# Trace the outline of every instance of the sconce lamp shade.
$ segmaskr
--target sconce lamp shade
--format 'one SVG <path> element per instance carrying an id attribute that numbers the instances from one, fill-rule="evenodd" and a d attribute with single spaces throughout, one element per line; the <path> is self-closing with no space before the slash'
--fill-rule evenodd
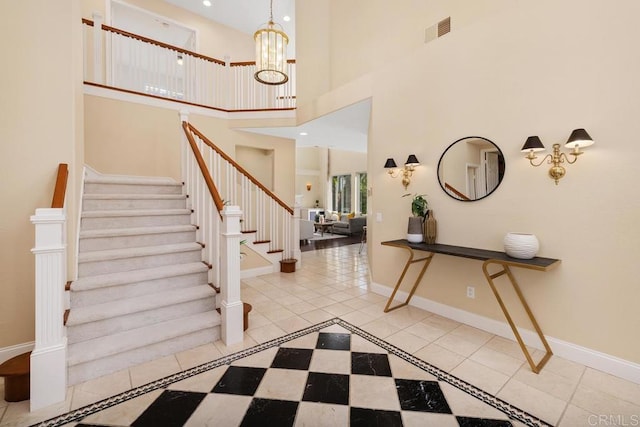
<path id="1" fill-rule="evenodd" d="M 595 143 L 585 129 L 581 128 L 573 130 L 565 146 L 565 147 L 569 148 L 573 148 L 577 147 L 580 148 L 589 146 Z"/>
<path id="2" fill-rule="evenodd" d="M 393 158 L 388 158 L 385 163 L 384 168 L 388 168 L 386 169 L 393 168 L 397 168 L 397 166 Z"/>
<path id="3" fill-rule="evenodd" d="M 405 166 L 416 166 L 420 164 L 418 160 L 414 154 L 410 154 L 405 164 Z"/>
<path id="4" fill-rule="evenodd" d="M 531 136 L 527 138 L 527 139 L 521 150 L 523 152 L 527 152 L 534 151 L 532 152 L 544 151 L 545 149 L 544 145 L 543 144 L 538 136 Z"/>

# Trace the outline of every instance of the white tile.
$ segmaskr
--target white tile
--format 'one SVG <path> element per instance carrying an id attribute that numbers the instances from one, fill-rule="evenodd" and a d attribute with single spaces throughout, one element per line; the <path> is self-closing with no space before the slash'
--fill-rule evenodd
<path id="1" fill-rule="evenodd" d="M 453 413 L 457 415 L 471 417 L 498 419 L 508 419 L 507 415 L 495 408 L 487 404 L 467 393 L 445 382 L 439 382 L 441 389 Z"/>
<path id="2" fill-rule="evenodd" d="M 132 384 L 130 376 L 129 370 L 122 370 L 112 374 L 94 379 L 74 386 L 71 407 L 72 409 L 76 409 L 128 390 L 132 388 Z"/>
<path id="3" fill-rule="evenodd" d="M 422 427 L 427 426 L 450 427 L 460 427 L 454 415 L 412 411 L 402 411 L 401 415 L 404 427 Z"/>
<path id="4" fill-rule="evenodd" d="M 604 425 L 614 425 L 616 424 L 605 422 L 600 423 L 599 416 L 590 412 L 584 410 L 573 405 L 568 405 L 557 427 L 593 426 Z"/>
<path id="5" fill-rule="evenodd" d="M 301 317 L 296 315 L 292 317 L 277 321 L 275 324 L 280 328 L 286 332 L 289 333 L 295 332 L 306 328 L 313 325 L 312 323 Z"/>
<path id="6" fill-rule="evenodd" d="M 611 395 L 600 390 L 593 389 L 579 384 L 574 394 L 570 403 L 584 410 L 597 414 L 617 415 L 629 418 L 633 416 L 640 417 L 640 406 L 631 403 L 625 400 L 618 399 Z"/>
<path id="7" fill-rule="evenodd" d="M 204 427 L 227 426 L 235 426 L 240 424 L 252 400 L 252 396 L 244 396 L 220 394 L 208 394 L 183 426 L 188 427 Z"/>
<path id="8" fill-rule="evenodd" d="M 334 373 L 343 374 L 347 375 L 351 373 L 351 353 L 347 351 L 314 349 L 309 368 L 309 372 Z"/>
<path id="9" fill-rule="evenodd" d="M 372 353 L 387 353 L 387 351 L 373 343 L 359 336 L 360 335 L 353 334 L 351 337 L 351 352 Z"/>
<path id="10" fill-rule="evenodd" d="M 640 385 L 591 368 L 587 368 L 581 380 L 580 384 L 586 387 L 598 389 L 617 398 L 630 402 L 636 405 L 640 406 Z"/>
<path id="11" fill-rule="evenodd" d="M 528 364 L 524 364 L 514 377 L 516 379 L 528 385 L 558 398 L 566 402 L 570 400 L 578 384 L 578 379 L 573 380 L 547 369 L 547 365 L 537 374 L 532 371 Z"/>
<path id="12" fill-rule="evenodd" d="M 401 329 L 391 324 L 380 318 L 373 321 L 360 326 L 360 328 L 378 337 L 383 339 L 399 331 Z"/>
<path id="13" fill-rule="evenodd" d="M 240 343 L 229 345 L 224 344 L 221 340 L 215 341 L 214 344 L 219 351 L 224 355 L 228 355 L 239 351 L 248 348 L 252 347 L 258 344 L 258 343 L 245 333 L 244 338 L 242 342 Z"/>
<path id="14" fill-rule="evenodd" d="M 354 311 L 341 316 L 340 317 L 341 319 L 355 326 L 360 326 L 371 321 L 375 320 L 375 318 L 365 313 L 358 311 Z"/>
<path id="15" fill-rule="evenodd" d="M 181 371 L 180 366 L 175 356 L 169 356 L 134 366 L 129 369 L 131 378 L 131 386 L 136 387 L 154 381 Z"/>
<path id="16" fill-rule="evenodd" d="M 471 360 L 469 359 L 464 361 L 451 371 L 451 373 L 459 378 L 464 380 L 491 394 L 496 394 L 505 384 L 509 380 L 509 376 L 503 374 Z"/>
<path id="17" fill-rule="evenodd" d="M 350 402 L 351 407 L 369 408 L 389 410 L 400 410 L 400 406 L 394 379 L 390 377 L 383 377 L 367 375 L 350 375 Z"/>
<path id="18" fill-rule="evenodd" d="M 259 386 L 254 395 L 254 397 L 282 400 L 297 401 L 301 400 L 304 392 L 308 374 L 308 372 L 303 370 L 282 369 L 272 368 L 267 370 L 261 381 Z"/>
<path id="19" fill-rule="evenodd" d="M 482 345 L 481 343 L 473 342 L 467 340 L 459 336 L 453 335 L 449 333 L 441 337 L 434 342 L 442 347 L 447 349 L 460 355 L 466 357 L 470 356 L 479 349 Z"/>
<path id="20" fill-rule="evenodd" d="M 73 391 L 73 387 L 68 388 L 64 402 L 57 403 L 36 411 L 30 412 L 29 406 L 31 401 L 12 402 L 5 408 L 0 425 L 3 427 L 21 427 L 37 423 L 70 411 Z M 1 414 L 3 409 L 0 409 Z"/>
<path id="21" fill-rule="evenodd" d="M 204 372 L 186 379 L 171 384 L 166 388 L 172 390 L 190 391 L 195 392 L 210 393 L 229 367 L 225 365 Z"/>
<path id="22" fill-rule="evenodd" d="M 384 339 L 389 343 L 409 353 L 413 353 L 418 350 L 429 344 L 429 342 L 405 331 L 402 330 L 391 335 Z"/>
<path id="23" fill-rule="evenodd" d="M 449 372 L 465 360 L 463 356 L 446 349 L 436 344 L 433 343 L 426 346 L 414 353 L 415 356 L 433 365 L 438 368 Z"/>
<path id="24" fill-rule="evenodd" d="M 513 376 L 521 367 L 524 363 L 522 360 L 514 358 L 505 354 L 486 347 L 482 347 L 470 356 L 470 359 L 494 370 L 509 376 Z"/>
<path id="25" fill-rule="evenodd" d="M 447 333 L 447 332 L 442 329 L 429 325 L 423 322 L 418 322 L 404 329 L 405 331 L 421 338 L 429 342 L 433 342 Z"/>
<path id="26" fill-rule="evenodd" d="M 281 347 L 293 348 L 314 349 L 317 343 L 318 337 L 318 332 L 313 332 L 315 333 L 310 333 L 303 336 L 284 343 L 279 346 Z"/>
<path id="27" fill-rule="evenodd" d="M 310 402 L 300 402 L 296 416 L 295 423 L 295 427 L 326 427 L 345 426 L 349 425 L 349 407 L 345 405 L 338 405 Z"/>
<path id="28" fill-rule="evenodd" d="M 553 425 L 557 423 L 566 407 L 567 403 L 549 394 L 545 393 L 512 378 L 502 389 L 496 396 L 540 418 Z"/>
<path id="29" fill-rule="evenodd" d="M 182 371 L 222 357 L 222 353 L 211 343 L 181 352 L 175 355 Z"/>
<path id="30" fill-rule="evenodd" d="M 245 333 L 258 343 L 263 343 L 279 337 L 285 335 L 286 333 L 284 330 L 273 324 L 269 324 L 271 325 L 267 325 L 253 329 L 248 329 Z"/>
<path id="31" fill-rule="evenodd" d="M 271 366 L 272 362 L 276 355 L 279 347 L 272 347 L 256 353 L 239 359 L 231 363 L 231 365 L 236 366 L 258 367 L 263 368 L 267 368 Z"/>
<path id="32" fill-rule="evenodd" d="M 115 425 L 129 425 L 133 423 L 155 399 L 161 395 L 164 390 L 158 389 L 104 410 L 88 416 L 81 421 L 84 423 L 102 424 Z"/>
<path id="33" fill-rule="evenodd" d="M 335 316 L 321 309 L 318 309 L 301 314 L 300 316 L 313 324 L 321 323 L 327 320 L 334 318 Z"/>
<path id="34" fill-rule="evenodd" d="M 421 380 L 436 381 L 436 377 L 406 361 L 394 355 L 390 354 L 388 358 L 393 377 L 397 379 L 408 379 Z"/>

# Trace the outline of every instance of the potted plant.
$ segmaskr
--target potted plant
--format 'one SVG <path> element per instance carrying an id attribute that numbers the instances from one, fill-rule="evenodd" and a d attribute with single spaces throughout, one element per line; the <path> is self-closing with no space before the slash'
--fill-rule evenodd
<path id="1" fill-rule="evenodd" d="M 428 203 L 425 197 L 427 195 L 416 194 L 412 195 L 408 193 L 402 197 L 412 196 L 411 209 L 412 214 L 409 218 L 407 236 L 407 240 L 412 243 L 418 243 L 423 242 L 424 238 L 423 233 L 423 224 L 426 218 L 428 210 Z"/>

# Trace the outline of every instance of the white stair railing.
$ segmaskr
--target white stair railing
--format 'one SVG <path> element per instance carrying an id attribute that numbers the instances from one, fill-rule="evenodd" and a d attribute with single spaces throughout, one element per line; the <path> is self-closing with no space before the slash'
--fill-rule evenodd
<path id="1" fill-rule="evenodd" d="M 193 138 L 197 147 L 203 151 L 211 177 L 225 204 L 238 205 L 242 208 L 241 226 L 242 232 L 256 232 L 256 239 L 255 244 L 268 244 L 268 253 L 281 253 L 281 259 L 299 259 L 298 222 L 293 209 L 286 204 L 196 129 L 186 121 L 186 116 L 183 116 L 183 127 Z"/>
<path id="2" fill-rule="evenodd" d="M 83 19 L 84 57 L 84 81 L 94 85 L 111 87 L 130 92 L 164 98 L 225 111 L 245 111 L 291 109 L 295 108 L 295 60 L 288 63 L 289 82 L 278 86 L 259 84 L 254 78 L 255 62 L 232 63 L 213 58 L 103 24 L 99 15 L 94 15 L 94 20 Z"/>

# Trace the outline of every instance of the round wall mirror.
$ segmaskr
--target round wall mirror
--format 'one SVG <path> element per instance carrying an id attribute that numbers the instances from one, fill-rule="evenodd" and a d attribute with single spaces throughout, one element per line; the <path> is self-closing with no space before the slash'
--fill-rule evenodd
<path id="1" fill-rule="evenodd" d="M 438 163 L 438 179 L 441 187 L 448 195 L 457 200 L 466 201 L 472 201 L 479 200 L 491 194 L 499 185 L 504 177 L 505 167 L 505 160 L 502 152 L 491 140 L 476 136 L 462 138 L 451 144 L 443 153 Z"/>

